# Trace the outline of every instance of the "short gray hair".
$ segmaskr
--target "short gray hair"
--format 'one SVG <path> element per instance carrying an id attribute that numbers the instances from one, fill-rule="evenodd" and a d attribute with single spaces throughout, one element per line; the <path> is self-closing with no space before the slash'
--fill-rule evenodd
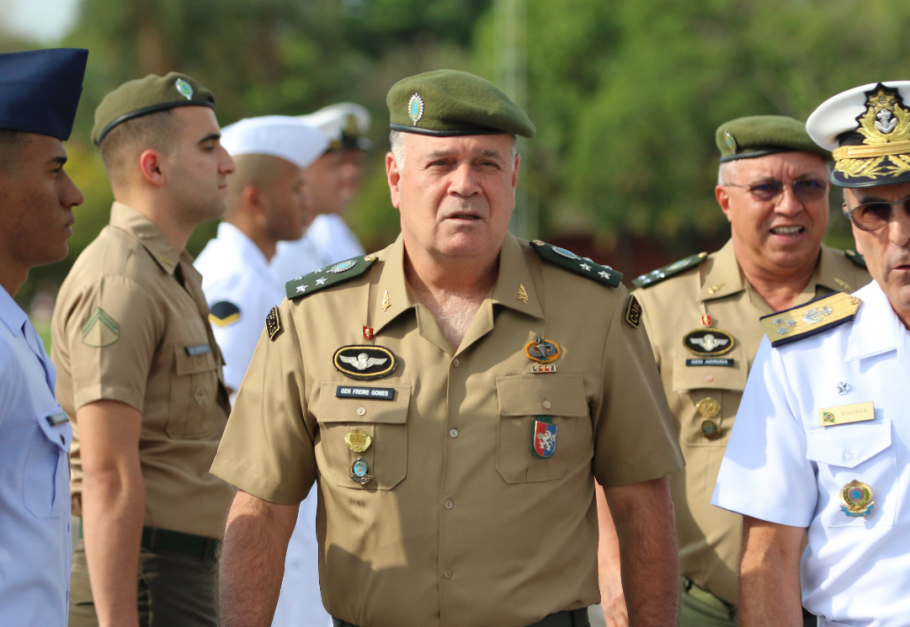
<path id="1" fill-rule="evenodd" d="M 390 150 L 396 163 L 399 168 L 403 167 L 405 158 L 405 138 L 406 132 L 395 130 L 391 130 L 389 134 Z M 516 135 L 512 135 L 511 156 L 510 161 L 514 163 L 514 159 L 518 153 L 518 144 Z"/>
<path id="2" fill-rule="evenodd" d="M 737 159 L 721 163 L 718 170 L 718 185 L 733 185 L 731 181 L 735 180 L 741 160 Z M 825 163 L 829 181 L 830 183 L 833 173 L 833 163 L 826 159 Z"/>

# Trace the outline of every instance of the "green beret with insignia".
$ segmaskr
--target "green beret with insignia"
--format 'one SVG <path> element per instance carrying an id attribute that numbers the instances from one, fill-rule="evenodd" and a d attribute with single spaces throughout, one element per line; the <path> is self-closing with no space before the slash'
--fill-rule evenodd
<path id="1" fill-rule="evenodd" d="M 387 102 L 390 112 L 390 126 L 392 130 L 437 136 L 456 136 L 490 134 L 509 134 L 532 138 L 537 130 L 524 111 L 498 88 L 487 80 L 465 72 L 450 70 L 437 70 L 406 78 L 395 84 L 388 93 Z"/>
<path id="2" fill-rule="evenodd" d="M 820 155 L 827 160 L 831 160 L 831 153 L 818 145 L 810 138 L 803 123 L 790 117 L 782 116 L 764 115 L 738 118 L 727 122 L 718 127 L 716 134 L 716 143 L 721 153 L 720 162 L 760 157 L 783 152 L 807 152 Z"/>
<path id="3" fill-rule="evenodd" d="M 113 128 L 122 123 L 141 116 L 182 106 L 206 106 L 214 109 L 215 101 L 213 93 L 188 75 L 175 72 L 171 72 L 163 77 L 151 74 L 144 78 L 128 81 L 105 96 L 95 111 L 95 123 L 91 135 L 92 140 L 97 146 Z"/>

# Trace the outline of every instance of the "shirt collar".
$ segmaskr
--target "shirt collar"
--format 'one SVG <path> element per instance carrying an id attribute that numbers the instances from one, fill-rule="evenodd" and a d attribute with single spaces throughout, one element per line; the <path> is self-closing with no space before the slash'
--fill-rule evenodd
<path id="1" fill-rule="evenodd" d="M 139 240 L 165 272 L 172 275 L 181 259 L 191 262 L 192 258 L 186 251 L 178 255 L 166 238 L 158 226 L 143 215 L 125 204 L 115 201 L 112 206 L 110 224 L 115 227 L 125 231 Z"/>
<path id="2" fill-rule="evenodd" d="M 269 263 L 260 249 L 251 238 L 235 226 L 227 222 L 222 221 L 218 226 L 217 233 L 217 239 L 236 254 L 239 250 L 240 257 L 244 264 L 252 264 L 262 273 L 269 276 Z"/>
<path id="3" fill-rule="evenodd" d="M 500 253 L 498 277 L 490 296 L 491 301 L 514 310 L 520 313 L 539 318 L 544 318 L 537 289 L 533 280 L 521 245 L 516 237 L 507 231 Z"/>
<path id="4" fill-rule="evenodd" d="M 850 361 L 873 356 L 897 349 L 899 342 L 899 334 L 907 332 L 894 311 L 888 298 L 875 280 L 853 294 L 863 301 L 850 329 L 845 360 Z"/>
<path id="5" fill-rule="evenodd" d="M 0 318 L 9 329 L 12 335 L 15 336 L 21 332 L 28 316 L 9 294 L 5 289 L 0 288 Z"/>

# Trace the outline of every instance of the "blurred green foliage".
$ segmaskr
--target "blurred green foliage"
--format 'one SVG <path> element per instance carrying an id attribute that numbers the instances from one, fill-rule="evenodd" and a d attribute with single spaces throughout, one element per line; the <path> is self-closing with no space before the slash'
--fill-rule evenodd
<path id="1" fill-rule="evenodd" d="M 543 237 L 570 231 L 589 233 L 608 246 L 630 236 L 650 238 L 677 255 L 690 254 L 701 242 L 723 240 L 728 227 L 712 196 L 718 162 L 713 133 L 721 122 L 744 115 L 786 114 L 803 120 L 823 99 L 850 87 L 870 82 L 905 78 L 905 61 L 910 55 L 910 4 L 901 0 L 510 0 L 525 13 L 527 108 L 540 133 L 528 144 L 523 167 L 529 195 L 539 209 Z M 79 210 L 68 261 L 34 270 L 19 299 L 26 304 L 36 289 L 54 290 L 77 255 L 107 222 L 111 196 L 99 158 L 88 140 L 94 109 L 104 94 L 128 79 L 175 69 L 188 72 L 216 92 L 219 120 L 225 124 L 253 115 L 306 113 L 336 101 L 351 100 L 364 104 L 375 117 L 370 135 L 376 149 L 369 155 L 365 184 L 347 217 L 369 247 L 388 243 L 398 232 L 398 213 L 390 206 L 384 171 L 387 125 L 385 93 L 396 80 L 417 72 L 446 67 L 470 70 L 493 80 L 501 73 L 502 22 L 494 0 L 115 0 L 82 0 L 77 26 L 60 44 L 87 47 L 92 51 L 74 136 L 67 146 L 72 158 L 68 169 L 87 197 Z M 846 220 L 834 217 L 828 240 L 835 245 L 851 246 Z M 214 232 L 215 224 L 200 227 L 188 246 L 197 253 Z M 25 49 L 26 43 L 0 39 L 0 50 Z"/>

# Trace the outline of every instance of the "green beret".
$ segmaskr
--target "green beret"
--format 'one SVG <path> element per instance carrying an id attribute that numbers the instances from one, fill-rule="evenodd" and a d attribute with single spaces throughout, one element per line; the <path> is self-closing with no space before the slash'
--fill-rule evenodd
<path id="1" fill-rule="evenodd" d="M 535 135 L 536 129 L 523 110 L 498 88 L 487 80 L 465 72 L 450 70 L 438 70 L 406 78 L 395 84 L 388 93 L 387 102 L 390 112 L 390 128 L 399 131 L 438 136 L 455 136 L 505 133 L 530 138 Z"/>
<path id="2" fill-rule="evenodd" d="M 153 74 L 127 82 L 105 96 L 95 111 L 95 123 L 91 135 L 92 140 L 97 146 L 113 128 L 123 122 L 148 114 L 183 106 L 206 106 L 214 109 L 214 94 L 188 75 L 170 71 L 164 78 Z"/>
<path id="3" fill-rule="evenodd" d="M 745 117 L 732 120 L 721 125 L 716 132 L 716 143 L 721 153 L 720 163 L 734 160 L 760 157 L 772 154 L 786 152 L 808 152 L 820 155 L 827 160 L 831 160 L 831 153 L 817 145 L 808 135 L 804 124 L 790 117 L 765 115 Z"/>

